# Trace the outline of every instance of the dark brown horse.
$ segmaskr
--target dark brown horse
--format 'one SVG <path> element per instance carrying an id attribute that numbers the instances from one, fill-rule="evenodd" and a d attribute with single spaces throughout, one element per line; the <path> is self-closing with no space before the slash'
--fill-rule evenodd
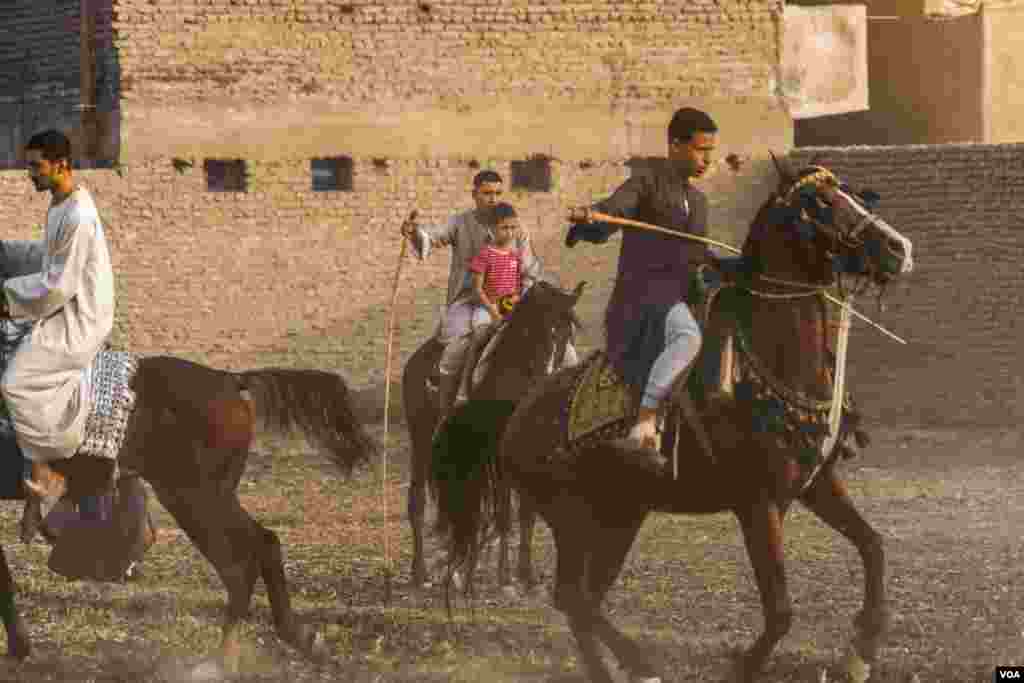
<path id="1" fill-rule="evenodd" d="M 278 536 L 255 520 L 241 505 L 237 492 L 251 444 L 258 431 L 283 435 L 301 432 L 347 473 L 374 454 L 375 446 L 355 417 L 348 388 L 340 375 L 315 370 L 269 369 L 237 373 L 222 371 L 174 357 L 142 357 L 132 383 L 137 400 L 117 462 L 120 471 L 139 475 L 150 483 L 157 496 L 202 554 L 212 563 L 229 593 L 222 642 L 223 668 L 230 673 L 238 669 L 240 620 L 246 618 L 257 579 L 264 580 L 279 636 L 307 656 L 320 656 L 323 642 L 315 630 L 299 622 L 291 607 Z M 25 658 L 31 652 L 28 633 L 14 606 L 14 587 L 7 562 L 0 546 L 0 605 L 8 637 L 8 655 Z M 101 489 L 111 470 L 100 467 L 98 459 L 79 455 L 51 466 L 64 477 L 72 494 Z M 115 505 L 113 528 L 124 529 Z"/>
<path id="2" fill-rule="evenodd" d="M 584 289 L 582 283 L 573 294 L 567 293 L 545 280 L 540 280 L 530 289 L 509 317 L 507 330 L 496 346 L 492 361 L 478 384 L 471 389 L 470 399 L 498 399 L 517 400 L 542 376 L 549 373 L 552 359 L 556 368 L 560 365 L 578 322 L 571 309 Z M 413 534 L 412 580 L 420 586 L 429 579 L 424 554 L 423 533 L 426 497 L 432 474 L 432 438 L 439 416 L 436 392 L 427 391 L 426 381 L 441 356 L 443 345 L 432 337 L 416 351 L 407 362 L 403 374 L 403 402 L 411 444 L 412 473 L 408 499 L 408 515 Z M 502 534 L 499 573 L 501 581 L 507 581 L 507 536 Z"/>
<path id="3" fill-rule="evenodd" d="M 766 629 L 737 663 L 737 680 L 753 681 L 779 640 L 789 631 L 793 612 L 784 570 L 783 521 L 790 504 L 797 499 L 856 546 L 865 564 L 865 597 L 851 654 L 869 663 L 875 659 L 887 620 L 884 592 L 884 557 L 881 537 L 858 513 L 833 465 L 851 427 L 844 423 L 839 445 L 816 463 L 806 461 L 807 452 L 796 447 L 800 429 L 765 430 L 766 411 L 762 393 L 736 390 L 736 398 L 704 416 L 716 459 L 707 458 L 689 429 L 679 430 L 680 471 L 678 479 L 637 466 L 638 454 L 607 438 L 579 448 L 568 442 L 562 419 L 581 368 L 562 370 L 514 406 L 493 405 L 489 419 L 483 406 L 465 407 L 476 412 L 473 421 L 450 420 L 444 438 L 466 472 L 485 474 L 497 469 L 528 507 L 537 510 L 553 531 L 557 554 L 554 606 L 566 614 L 591 680 L 605 683 L 613 680 L 598 651 L 602 641 L 636 681 L 660 681 L 648 652 L 613 626 L 601 604 L 617 576 L 646 516 L 653 511 L 685 515 L 732 511 L 739 520 L 762 600 Z M 783 398 L 780 407 L 795 415 L 821 391 L 820 380 L 832 371 L 827 335 L 829 316 L 819 292 L 834 285 L 864 287 L 881 284 L 910 269 L 910 243 L 869 211 L 871 195 L 854 196 L 827 171 L 814 166 L 795 174 L 780 163 L 781 187 L 760 209 L 745 244 L 734 299 L 738 348 L 746 368 L 760 367 L 760 375 L 743 375 L 744 382 L 771 376 Z M 441 515 L 458 518 L 452 524 L 452 554 L 457 562 L 466 557 L 484 527 L 508 517 L 494 512 L 501 492 L 492 485 L 492 500 L 475 508 L 442 507 Z M 496 449 L 480 449 L 479 432 L 503 432 Z M 478 481 L 454 481 L 453 486 L 478 487 Z M 439 499 L 459 501 L 456 490 Z M 671 439 L 665 439 L 663 454 L 671 454 Z M 479 464 L 497 456 L 498 467 Z M 521 551 L 529 551 L 529 539 L 520 539 Z"/>

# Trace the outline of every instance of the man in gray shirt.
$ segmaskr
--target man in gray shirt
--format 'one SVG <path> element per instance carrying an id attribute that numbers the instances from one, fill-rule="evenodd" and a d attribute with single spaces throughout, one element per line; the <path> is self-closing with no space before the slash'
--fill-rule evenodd
<path id="1" fill-rule="evenodd" d="M 432 247 L 452 247 L 452 255 L 446 302 L 446 313 L 439 327 L 438 338 L 445 348 L 440 365 L 440 406 L 443 420 L 454 400 L 461 379 L 461 367 L 470 343 L 473 306 L 477 303 L 471 285 L 468 263 L 484 245 L 493 241 L 494 209 L 500 201 L 503 191 L 503 178 L 494 170 L 484 170 L 474 176 L 472 195 L 476 207 L 456 214 L 443 224 L 422 227 L 411 217 L 401 227 L 402 236 L 409 238 L 415 252 L 421 260 L 427 257 Z M 536 282 L 541 273 L 541 265 L 525 232 L 520 231 L 513 247 L 522 254 L 522 281 L 524 289 Z"/>

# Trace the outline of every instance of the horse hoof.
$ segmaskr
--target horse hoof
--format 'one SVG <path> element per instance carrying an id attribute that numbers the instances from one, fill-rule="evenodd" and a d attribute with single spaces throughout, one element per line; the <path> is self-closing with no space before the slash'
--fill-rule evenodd
<path id="1" fill-rule="evenodd" d="M 318 631 L 313 634 L 312 640 L 309 645 L 309 656 L 312 661 L 316 663 L 325 663 L 329 658 L 330 654 L 329 649 L 322 633 Z"/>
<path id="2" fill-rule="evenodd" d="M 846 679 L 849 683 L 867 683 L 871 676 L 871 666 L 866 662 L 855 652 L 851 651 L 846 657 L 843 663 L 842 670 L 845 675 Z"/>
<path id="3" fill-rule="evenodd" d="M 31 654 L 32 647 L 31 642 L 28 636 L 28 630 L 21 616 L 17 614 L 9 628 L 7 656 L 22 661 L 28 658 Z"/>
<path id="4" fill-rule="evenodd" d="M 8 642 L 8 649 L 7 656 L 18 661 L 25 661 L 31 654 L 31 643 L 27 637 L 19 637 Z"/>
<path id="5" fill-rule="evenodd" d="M 521 598 L 520 591 L 513 585 L 509 584 L 502 587 L 501 591 L 504 598 L 508 600 L 517 600 Z"/>
<path id="6" fill-rule="evenodd" d="M 743 654 L 739 654 L 734 658 L 732 667 L 730 673 L 726 679 L 726 683 L 754 683 L 758 674 L 758 670 L 748 662 L 748 658 Z"/>
<path id="7" fill-rule="evenodd" d="M 16 639 L 14 642 L 9 643 L 8 648 L 8 656 L 16 659 L 23 662 L 31 656 L 32 648 L 30 640 L 26 637 Z"/>

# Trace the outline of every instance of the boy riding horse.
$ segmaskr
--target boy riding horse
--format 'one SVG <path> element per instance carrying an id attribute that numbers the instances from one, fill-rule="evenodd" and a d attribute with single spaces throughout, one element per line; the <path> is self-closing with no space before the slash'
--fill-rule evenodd
<path id="1" fill-rule="evenodd" d="M 713 262 L 713 257 L 702 243 L 655 233 L 629 230 L 623 234 L 617 279 L 606 311 L 607 357 L 629 384 L 642 388 L 638 420 L 626 438 L 630 444 L 652 450 L 655 456 L 661 450 L 657 422 L 659 410 L 678 378 L 689 372 L 700 351 L 703 336 L 686 300 L 693 271 L 699 264 Z M 591 222 L 592 211 L 654 224 L 683 233 L 706 236 L 707 198 L 689 181 L 706 173 L 716 146 L 718 127 L 706 113 L 692 108 L 678 109 L 668 127 L 668 159 L 651 159 L 608 198 L 594 205 L 570 209 L 569 219 L 572 224 L 565 243 L 571 248 L 579 239 L 602 244 L 620 228 L 614 224 Z M 710 444 L 702 424 L 692 412 L 686 417 L 710 456 Z M 663 464 L 660 457 L 653 458 L 659 467 Z"/>

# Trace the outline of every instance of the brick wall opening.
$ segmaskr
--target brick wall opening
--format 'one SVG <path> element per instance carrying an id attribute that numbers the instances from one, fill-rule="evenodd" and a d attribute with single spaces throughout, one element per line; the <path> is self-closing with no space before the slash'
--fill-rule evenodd
<path id="1" fill-rule="evenodd" d="M 205 159 L 204 166 L 207 182 L 207 190 L 211 192 L 247 192 L 247 176 L 246 161 L 239 159 Z"/>
<path id="2" fill-rule="evenodd" d="M 551 158 L 541 155 L 537 155 L 526 160 L 512 161 L 510 165 L 511 169 L 511 188 L 533 192 L 550 192 L 552 187 Z"/>
<path id="3" fill-rule="evenodd" d="M 312 190 L 317 191 L 353 191 L 353 160 L 345 155 L 340 157 L 316 158 L 311 160 Z"/>

